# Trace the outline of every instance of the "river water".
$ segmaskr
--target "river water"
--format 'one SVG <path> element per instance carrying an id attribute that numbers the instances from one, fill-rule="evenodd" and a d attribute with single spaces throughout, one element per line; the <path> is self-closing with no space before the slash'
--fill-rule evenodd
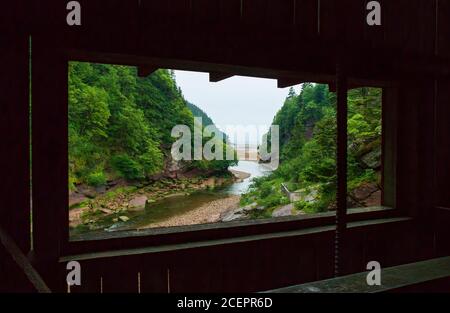
<path id="1" fill-rule="evenodd" d="M 248 173 L 252 176 L 240 182 L 235 183 L 223 189 L 222 193 L 223 192 L 230 194 L 235 194 L 239 195 L 247 191 L 250 185 L 253 178 L 255 178 L 267 175 L 272 171 L 267 165 L 263 164 L 253 161 L 239 161 L 237 166 L 230 167 L 229 169 L 235 170 Z"/>
<path id="2" fill-rule="evenodd" d="M 195 209 L 209 202 L 227 197 L 230 195 L 239 195 L 247 191 L 251 183 L 253 178 L 264 176 L 269 174 L 271 170 L 268 166 L 254 161 L 239 161 L 238 165 L 228 168 L 234 170 L 250 174 L 250 176 L 242 181 L 234 183 L 228 186 L 205 191 L 198 191 L 188 195 L 182 195 L 169 197 L 147 205 L 146 209 L 141 212 L 135 212 L 127 214 L 130 219 L 125 222 L 120 222 L 113 223 L 110 221 L 105 220 L 106 224 L 112 225 L 105 229 L 107 231 L 114 231 L 136 229 L 157 222 L 163 221 L 173 216 L 185 213 Z M 74 234 L 85 236 L 89 234 L 97 233 L 100 231 L 82 231 L 80 234 L 78 231 L 73 233 Z M 111 216 L 106 219 L 110 220 Z"/>
<path id="3" fill-rule="evenodd" d="M 188 195 L 173 196 L 163 199 L 151 204 L 147 205 L 145 211 L 134 217 L 126 224 L 127 228 L 138 228 L 142 226 L 162 221 L 176 215 L 182 214 L 195 209 L 209 202 L 224 198 L 230 195 L 239 195 L 247 191 L 251 183 L 253 178 L 264 176 L 271 172 L 267 166 L 253 161 L 239 161 L 238 165 L 229 168 L 229 169 L 247 173 L 251 176 L 242 181 L 234 183 L 228 186 L 205 191 L 198 191 Z M 117 230 L 118 225 L 114 226 L 109 230 Z"/>

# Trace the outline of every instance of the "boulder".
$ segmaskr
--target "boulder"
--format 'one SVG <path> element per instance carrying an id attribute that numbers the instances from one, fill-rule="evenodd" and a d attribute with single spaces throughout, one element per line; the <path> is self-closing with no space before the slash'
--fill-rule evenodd
<path id="1" fill-rule="evenodd" d="M 106 186 L 102 185 L 104 186 L 101 186 L 95 187 L 95 192 L 98 194 L 102 194 L 106 192 Z"/>
<path id="2" fill-rule="evenodd" d="M 139 211 L 144 210 L 147 202 L 147 197 L 143 195 L 141 195 L 132 199 L 128 204 L 128 209 L 131 211 Z"/>
<path id="3" fill-rule="evenodd" d="M 99 210 L 103 213 L 108 214 L 112 214 L 113 212 L 113 210 L 106 208 L 100 208 Z"/>
<path id="4" fill-rule="evenodd" d="M 241 219 L 245 218 L 245 215 L 243 213 L 235 212 L 237 211 L 232 211 L 227 213 L 221 218 L 222 223 L 223 222 L 227 222 Z"/>
<path id="5" fill-rule="evenodd" d="M 71 192 L 69 195 L 69 207 L 70 207 L 83 202 L 87 200 L 88 199 L 84 194 L 77 192 Z"/>
<path id="6" fill-rule="evenodd" d="M 375 192 L 379 190 L 378 186 L 374 183 L 363 183 L 358 187 L 354 189 L 351 193 L 351 197 L 358 202 L 361 202 L 365 200 L 369 197 Z"/>
<path id="7" fill-rule="evenodd" d="M 369 207 L 374 206 L 379 206 L 381 203 L 381 194 L 382 194 L 381 190 L 378 190 L 373 193 L 367 198 L 364 201 L 365 206 Z"/>
<path id="8" fill-rule="evenodd" d="M 126 216 L 119 216 L 119 220 L 122 220 L 120 221 L 125 222 L 129 220 L 130 219 Z"/>
<path id="9" fill-rule="evenodd" d="M 377 146 L 375 149 L 362 156 L 361 160 L 367 167 L 372 169 L 376 169 L 380 168 L 381 164 L 381 155 L 382 153 L 381 146 Z"/>
<path id="10" fill-rule="evenodd" d="M 276 209 L 272 212 L 272 217 L 290 216 L 292 215 L 293 211 L 293 204 L 289 204 L 284 206 L 283 206 Z"/>

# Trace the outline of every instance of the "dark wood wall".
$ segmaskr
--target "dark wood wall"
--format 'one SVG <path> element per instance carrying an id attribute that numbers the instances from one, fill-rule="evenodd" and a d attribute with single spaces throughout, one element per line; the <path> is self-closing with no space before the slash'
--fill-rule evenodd
<path id="1" fill-rule="evenodd" d="M 45 1 L 19 2 L 8 21 L 16 23 L 19 32 L 11 32 L 11 24 L 1 24 L 0 49 L 2 72 L 0 78 L 0 135 L 3 180 L 0 189 L 0 223 L 26 253 L 30 250 L 29 73 L 29 36 L 32 44 L 32 74 L 33 234 L 34 248 L 32 257 L 44 277 L 55 290 L 64 290 L 65 265 L 58 263 L 63 243 L 67 241 L 67 207 L 67 60 L 73 58 L 81 60 L 136 65 L 146 64 L 191 70 L 216 71 L 275 78 L 296 78 L 300 81 L 334 82 L 337 43 L 345 43 L 349 80 L 382 83 L 388 85 L 387 104 L 395 105 L 394 128 L 389 139 L 395 166 L 390 170 L 395 176 L 394 202 L 403 215 L 413 217 L 414 221 L 356 227 L 349 233 L 344 250 L 346 273 L 364 270 L 364 262 L 376 257 L 386 266 L 450 253 L 448 226 L 450 201 L 448 187 L 450 176 L 450 127 L 449 42 L 450 0 L 381 0 L 383 27 L 370 27 L 365 24 L 365 0 L 319 0 L 293 0 L 80 0 L 82 8 L 82 27 L 67 27 L 65 1 Z M 166 252 L 92 259 L 82 263 L 87 276 L 85 290 L 98 291 L 99 276 L 104 283 L 104 290 L 136 290 L 137 268 L 141 271 L 142 291 L 167 291 L 169 281 L 171 291 L 257 291 L 332 276 L 333 230 L 326 230 L 316 234 L 292 236 Z M 337 32 L 339 24 L 345 25 L 343 34 Z M 19 18 L 26 16 L 24 24 Z"/>
<path id="2" fill-rule="evenodd" d="M 165 293 L 170 292 L 251 292 L 269 290 L 274 288 L 333 277 L 334 269 L 334 227 L 325 227 L 309 231 L 275 235 L 265 238 L 248 238 L 239 242 L 199 247 L 194 243 L 188 248 L 165 251 L 163 247 L 160 252 L 148 252 L 144 249 L 121 251 L 128 256 L 119 256 L 112 254 L 89 254 L 73 256 L 61 260 L 59 289 L 66 290 L 65 277 L 68 272 L 65 267 L 67 260 L 79 260 L 82 270 L 82 286 L 72 287 L 70 292 L 99 292 L 101 283 L 103 292 L 138 292 L 138 273 L 140 273 L 140 291 Z M 423 242 L 423 238 L 416 232 L 414 224 L 409 219 L 390 219 L 365 225 L 353 222 L 347 234 L 348 245 L 341 254 L 344 265 L 344 274 L 365 271 L 367 262 L 375 260 L 385 267 L 430 257 L 430 251 L 424 250 L 424 246 L 430 246 L 430 242 Z"/>
<path id="3" fill-rule="evenodd" d="M 20 248 L 27 252 L 30 247 L 30 152 L 29 117 L 30 110 L 29 103 L 29 57 L 28 53 L 29 45 L 28 36 L 24 33 L 21 34 L 11 34 L 0 36 L 0 66 L 2 70 L 0 77 L 0 133 L 3 137 L 0 141 L 0 153 L 2 180 L 0 191 L 0 226 L 4 227 L 15 239 Z"/>

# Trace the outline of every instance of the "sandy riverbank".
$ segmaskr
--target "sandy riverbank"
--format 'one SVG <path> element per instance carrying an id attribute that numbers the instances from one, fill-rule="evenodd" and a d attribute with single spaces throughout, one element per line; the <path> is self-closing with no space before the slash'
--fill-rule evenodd
<path id="1" fill-rule="evenodd" d="M 167 227 L 187 225 L 201 224 L 208 223 L 212 223 L 220 221 L 221 215 L 225 213 L 238 207 L 239 205 L 240 196 L 236 195 L 232 195 L 225 198 L 212 201 L 201 206 L 193 210 L 180 215 L 173 216 L 166 220 L 159 222 L 150 224 L 139 228 L 140 229 L 160 227 Z"/>

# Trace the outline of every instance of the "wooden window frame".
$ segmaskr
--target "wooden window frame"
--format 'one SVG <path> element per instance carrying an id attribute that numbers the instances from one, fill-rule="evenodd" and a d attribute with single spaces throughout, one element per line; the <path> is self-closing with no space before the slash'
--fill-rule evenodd
<path id="1" fill-rule="evenodd" d="M 62 51 L 57 51 L 52 57 L 38 52 L 46 50 L 41 46 L 46 44 L 38 39 L 33 42 L 34 46 L 34 63 L 32 75 L 33 83 L 33 162 L 33 185 L 34 239 L 36 254 L 47 259 L 82 253 L 165 245 L 174 245 L 183 243 L 210 240 L 237 238 L 245 236 L 289 231 L 336 224 L 336 215 L 335 211 L 305 216 L 277 218 L 259 220 L 185 226 L 162 229 L 151 229 L 143 231 L 129 231 L 106 234 L 96 239 L 77 241 L 69 241 L 68 214 L 68 109 L 68 62 L 73 61 L 89 62 L 90 58 L 75 58 Z M 389 170 L 394 169 L 396 157 L 395 110 L 387 114 L 394 114 L 393 119 L 385 120 L 386 99 L 388 99 L 383 88 L 383 119 L 382 136 L 383 180 L 386 178 L 385 167 L 387 161 Z M 348 213 L 345 206 L 343 230 L 348 222 L 400 216 L 400 211 L 395 208 L 395 192 L 389 191 L 389 200 L 383 199 L 390 207 L 350 209 Z M 91 62 L 111 64 L 136 65 L 109 58 L 103 61 L 92 58 Z M 385 129 L 389 129 L 389 146 L 389 158 L 385 161 Z M 50 84 L 56 84 L 55 93 L 49 97 L 45 92 Z M 395 191 L 395 176 L 389 183 L 388 189 Z M 56 171 L 52 175 L 49 182 L 48 174 L 49 170 Z M 49 141 L 57 144 L 49 147 Z M 387 185 L 383 182 L 383 193 Z M 342 114 L 340 106 L 336 109 Z M 218 69 L 215 64 L 211 69 Z M 340 126 L 340 131 L 347 129 Z M 202 63 L 201 72 L 205 69 Z M 193 70 L 191 65 L 187 70 Z M 390 171 L 390 175 L 396 175 Z M 345 76 L 341 78 L 347 80 Z M 52 168 L 56 164 L 57 168 Z"/>

